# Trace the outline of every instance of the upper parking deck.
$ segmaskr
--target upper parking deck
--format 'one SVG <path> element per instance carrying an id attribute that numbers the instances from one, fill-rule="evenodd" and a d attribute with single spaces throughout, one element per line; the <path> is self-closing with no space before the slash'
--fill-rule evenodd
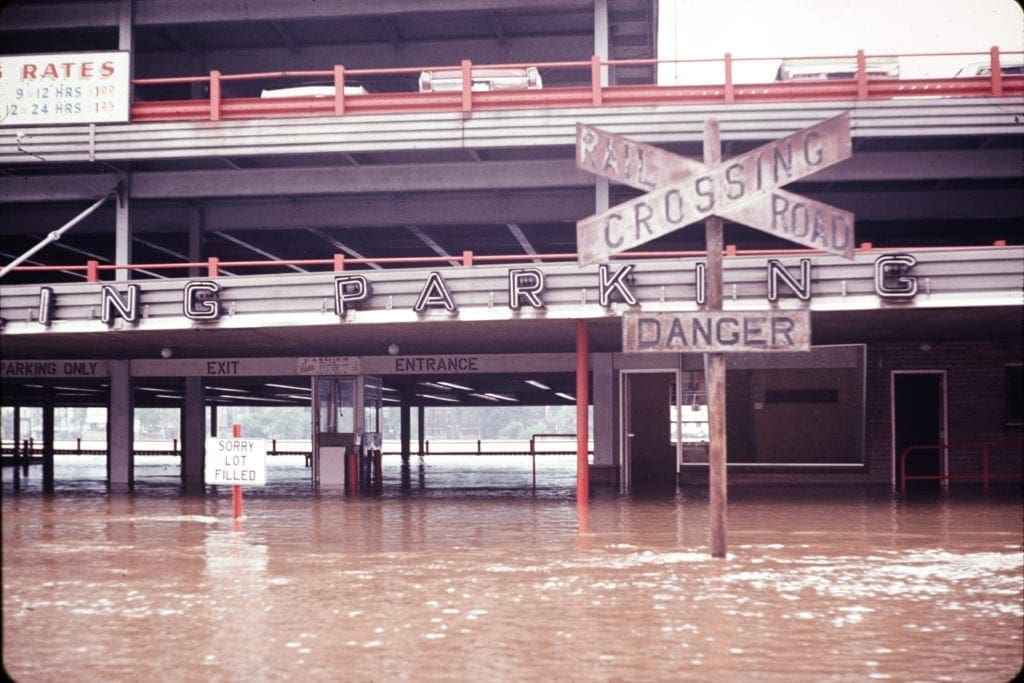
<path id="1" fill-rule="evenodd" d="M 480 255 L 566 253 L 574 250 L 574 222 L 595 210 L 595 179 L 574 167 L 575 124 L 581 121 L 697 158 L 704 119 L 719 118 L 726 158 L 846 110 L 850 112 L 855 156 L 792 188 L 857 213 L 859 240 L 879 245 L 1016 243 L 1020 207 L 1020 104 L 1024 77 L 990 69 L 988 76 L 916 78 L 908 68 L 884 83 L 864 75 L 817 82 L 779 82 L 774 76 L 785 55 L 752 59 L 725 54 L 678 62 L 657 59 L 657 3 L 650 0 L 566 0 L 562 2 L 463 0 L 313 3 L 136 0 L 132 2 L 11 2 L 0 11 L 0 39 L 9 53 L 128 50 L 133 67 L 130 119 L 124 123 L 0 126 L 0 206 L 4 260 L 12 258 L 129 179 L 131 262 L 331 259 L 339 251 L 351 258 L 441 258 L 456 264 L 464 250 Z M 51 267 L 94 260 L 114 266 L 114 202 L 107 202 L 37 260 Z M 832 55 L 866 65 L 877 58 L 1003 63 L 1021 55 L 1000 50 L 958 55 Z M 494 69 L 537 70 L 537 87 L 510 89 L 472 87 L 475 77 Z M 456 90 L 420 92 L 423 72 L 467 73 Z M 330 89 L 332 95 L 268 98 L 261 92 L 311 84 Z M 699 247 L 685 230 L 652 249 L 691 250 Z M 741 249 L 776 246 L 727 226 Z M 614 205 L 635 191 L 612 183 L 607 200 Z M 720 75 L 710 81 L 690 76 L 707 67 Z M 680 75 L 658 85 L 659 67 Z M 765 67 L 765 78 L 747 76 L 753 66 Z M 15 272 L 5 285 L 31 275 Z"/>

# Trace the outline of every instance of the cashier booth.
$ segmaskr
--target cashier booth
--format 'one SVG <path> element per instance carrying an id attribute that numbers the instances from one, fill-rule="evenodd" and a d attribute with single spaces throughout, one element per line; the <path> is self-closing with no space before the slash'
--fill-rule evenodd
<path id="1" fill-rule="evenodd" d="M 351 375 L 347 376 L 314 376 L 314 393 L 316 404 L 313 414 L 313 456 L 312 463 L 314 487 L 321 490 L 371 491 L 381 487 L 381 378 L 376 376 Z"/>

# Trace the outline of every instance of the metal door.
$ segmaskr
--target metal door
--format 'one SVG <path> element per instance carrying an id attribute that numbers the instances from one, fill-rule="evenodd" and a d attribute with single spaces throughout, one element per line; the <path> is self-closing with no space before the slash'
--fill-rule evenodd
<path id="1" fill-rule="evenodd" d="M 898 490 L 902 485 L 901 457 L 905 449 L 912 446 L 932 446 L 928 448 L 914 449 L 906 458 L 906 475 L 913 476 L 939 477 L 948 473 L 948 451 L 940 446 L 946 444 L 946 379 L 944 371 L 894 371 L 891 376 L 892 431 L 893 439 L 893 486 Z M 940 485 L 940 479 L 909 481 L 916 489 L 937 489 Z"/>
<path id="2" fill-rule="evenodd" d="M 624 489 L 636 492 L 648 492 L 675 491 L 677 475 L 680 444 L 672 441 L 672 414 L 678 417 L 679 411 L 671 411 L 672 403 L 678 401 L 678 392 L 674 391 L 679 381 L 678 371 L 622 371 L 622 447 L 623 459 L 622 478 Z"/>

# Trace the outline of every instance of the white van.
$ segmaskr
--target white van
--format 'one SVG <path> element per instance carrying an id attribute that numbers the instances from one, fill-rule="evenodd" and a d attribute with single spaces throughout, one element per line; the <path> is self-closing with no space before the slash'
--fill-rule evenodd
<path id="1" fill-rule="evenodd" d="M 471 74 L 471 91 L 481 91 L 524 89 L 542 89 L 542 78 L 537 68 L 532 66 L 527 68 L 503 67 L 473 67 Z M 460 67 L 423 71 L 419 78 L 419 92 L 456 92 L 462 90 L 462 71 Z"/>

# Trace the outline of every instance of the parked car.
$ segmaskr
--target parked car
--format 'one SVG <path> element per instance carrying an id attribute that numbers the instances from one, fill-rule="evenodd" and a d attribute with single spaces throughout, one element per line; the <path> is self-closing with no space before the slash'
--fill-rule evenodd
<path id="1" fill-rule="evenodd" d="M 972 77 L 989 77 L 991 74 L 991 62 L 989 61 L 971 63 L 958 70 L 954 76 L 955 78 Z M 1003 75 L 1020 75 L 1024 74 L 1024 62 L 1015 62 L 1005 63 L 1000 64 L 1000 70 Z"/>
<path id="2" fill-rule="evenodd" d="M 335 97 L 335 86 L 331 83 L 312 83 L 296 86 L 261 90 L 260 98 L 314 97 Z M 345 96 L 367 94 L 367 90 L 362 85 L 346 86 L 343 91 Z"/>
<path id="3" fill-rule="evenodd" d="M 778 68 L 776 81 L 803 81 L 853 79 L 857 77 L 857 59 L 842 60 L 826 59 L 800 59 L 796 60 L 784 60 Z M 868 79 L 898 79 L 900 75 L 900 66 L 897 60 L 877 58 L 867 58 L 866 63 L 866 70 Z"/>
<path id="4" fill-rule="evenodd" d="M 482 91 L 524 89 L 542 89 L 541 75 L 536 67 L 517 68 L 513 67 L 473 67 L 471 75 L 471 91 Z M 458 67 L 424 71 L 419 76 L 419 92 L 454 92 L 462 90 L 462 70 Z"/>

